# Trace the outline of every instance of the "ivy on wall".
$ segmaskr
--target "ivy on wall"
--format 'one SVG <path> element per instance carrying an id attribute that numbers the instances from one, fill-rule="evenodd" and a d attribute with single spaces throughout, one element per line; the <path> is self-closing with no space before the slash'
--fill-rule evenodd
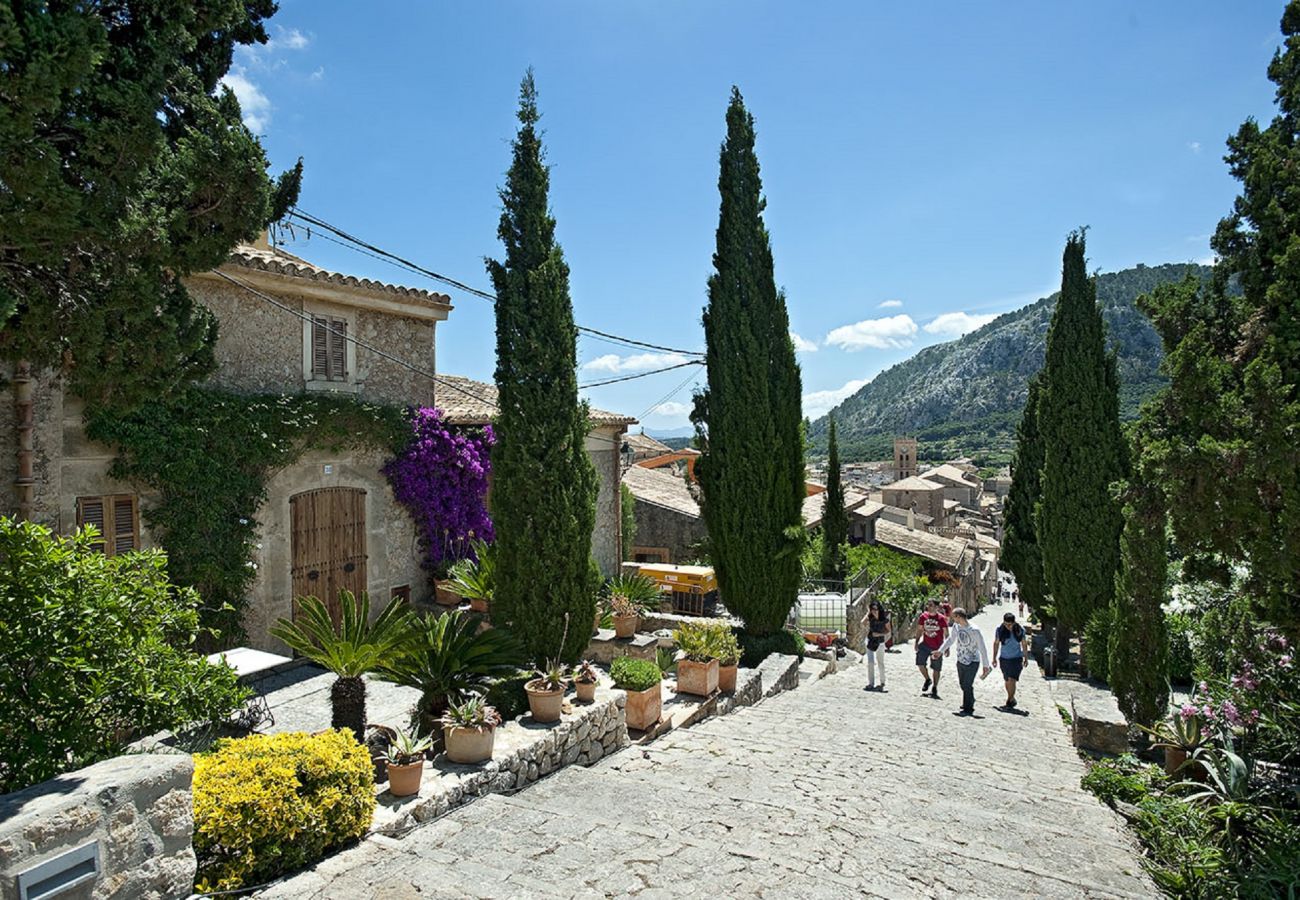
<path id="1" fill-rule="evenodd" d="M 119 454 L 109 473 L 114 477 L 145 485 L 159 492 L 156 500 L 141 509 L 146 523 L 169 556 L 169 572 L 175 582 L 197 588 L 203 598 L 202 623 L 217 632 L 220 646 L 231 646 L 243 640 L 242 613 L 256 570 L 253 560 L 259 525 L 254 515 L 267 498 L 267 483 L 273 472 L 296 461 L 308 448 L 336 452 L 351 449 L 377 448 L 399 455 L 412 439 L 409 415 L 399 408 L 358 402 L 350 397 L 324 394 L 292 395 L 242 395 L 194 386 L 166 400 L 147 403 L 124 417 L 100 410 L 87 414 L 87 436 L 116 448 Z"/>

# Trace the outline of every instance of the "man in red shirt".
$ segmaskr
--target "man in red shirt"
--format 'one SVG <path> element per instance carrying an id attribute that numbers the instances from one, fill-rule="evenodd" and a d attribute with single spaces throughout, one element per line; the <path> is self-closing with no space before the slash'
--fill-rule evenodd
<path id="1" fill-rule="evenodd" d="M 949 619 L 939 609 L 937 601 L 931 600 L 926 602 L 926 609 L 919 618 L 915 649 L 916 654 L 915 661 L 918 669 L 925 679 L 921 695 L 928 694 L 935 699 L 939 699 L 937 688 L 943 661 L 943 655 L 934 655 L 943 644 L 947 636 Z"/>

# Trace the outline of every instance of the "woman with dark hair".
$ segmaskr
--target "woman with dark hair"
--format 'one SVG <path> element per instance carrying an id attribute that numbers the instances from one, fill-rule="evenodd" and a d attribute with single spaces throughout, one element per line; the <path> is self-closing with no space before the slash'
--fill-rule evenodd
<path id="1" fill-rule="evenodd" d="M 869 682 L 865 689 L 885 691 L 885 657 L 888 640 L 893 626 L 888 613 L 878 599 L 873 599 L 869 605 L 867 620 L 867 645 L 866 654 Z M 880 674 L 878 687 L 876 683 L 876 668 L 878 664 Z"/>
<path id="2" fill-rule="evenodd" d="M 1003 623 L 996 629 L 993 641 L 993 655 L 996 665 L 1001 669 L 1007 694 L 1005 708 L 1010 709 L 1017 706 L 1015 695 L 1019 677 L 1022 671 L 1028 648 L 1028 636 L 1024 629 L 1016 620 L 1015 614 L 1006 611 L 1003 618 Z"/>

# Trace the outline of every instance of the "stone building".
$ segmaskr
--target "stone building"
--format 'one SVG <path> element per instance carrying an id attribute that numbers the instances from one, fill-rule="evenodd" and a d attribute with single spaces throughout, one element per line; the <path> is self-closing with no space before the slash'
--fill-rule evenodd
<path id="1" fill-rule="evenodd" d="M 897 437 L 894 441 L 894 472 L 895 480 L 903 480 L 917 475 L 917 457 L 918 443 L 915 438 Z"/>
<path id="2" fill-rule="evenodd" d="M 942 524 L 945 517 L 945 489 L 943 484 L 932 481 L 923 476 L 912 476 L 881 487 L 881 502 L 888 506 L 909 510 L 928 517 L 936 523 Z"/>
<path id="3" fill-rule="evenodd" d="M 927 470 L 921 476 L 926 480 L 944 485 L 944 499 L 955 501 L 963 507 L 972 510 L 978 510 L 983 489 L 983 483 L 975 476 L 970 474 L 954 464 L 947 463 Z"/>
<path id="4" fill-rule="evenodd" d="M 957 582 L 947 593 L 949 601 L 956 607 L 963 607 L 970 611 L 977 609 L 979 595 L 990 596 L 984 585 L 988 574 L 978 550 L 967 541 L 942 536 L 923 530 L 881 519 L 875 525 L 874 542 L 922 559 L 929 571 L 944 571 L 950 573 Z"/>
<path id="5" fill-rule="evenodd" d="M 623 481 L 635 499 L 634 514 L 636 525 L 634 545 L 628 552 L 629 560 L 639 562 L 680 564 L 695 558 L 697 545 L 706 537 L 707 532 L 699 506 L 686 484 L 684 475 L 669 468 L 648 468 L 632 464 L 623 475 Z"/>
<path id="6" fill-rule="evenodd" d="M 238 247 L 226 265 L 188 280 L 189 292 L 218 318 L 217 368 L 207 384 L 235 393 L 296 395 L 331 391 L 378 404 L 438 406 L 456 424 L 487 424 L 494 408 L 495 387 L 452 376 L 429 377 L 436 369 L 436 327 L 453 309 L 446 295 L 331 272 L 264 244 Z M 268 633 L 277 618 L 291 616 L 295 595 L 337 596 L 337 589 L 367 590 L 380 607 L 391 595 L 418 599 L 431 592 L 413 520 L 395 499 L 381 469 L 387 454 L 380 450 L 308 451 L 269 477 L 266 502 L 252 516 L 259 526 L 256 572 L 243 620 L 249 644 L 260 649 L 284 650 Z M 105 532 L 105 553 L 156 545 L 140 513 L 152 499 L 142 486 L 115 480 L 108 473 L 116 452 L 85 437 L 82 402 L 64 393 L 58 375 L 48 372 L 6 384 L 0 411 L 0 507 L 7 516 L 20 512 L 62 534 L 91 522 Z M 630 418 L 593 409 L 587 448 L 601 480 L 593 553 L 603 572 L 614 573 L 619 567 L 619 447 Z M 22 427 L 22 400 L 31 394 L 31 427 Z M 409 366 L 366 348 L 372 345 Z"/>

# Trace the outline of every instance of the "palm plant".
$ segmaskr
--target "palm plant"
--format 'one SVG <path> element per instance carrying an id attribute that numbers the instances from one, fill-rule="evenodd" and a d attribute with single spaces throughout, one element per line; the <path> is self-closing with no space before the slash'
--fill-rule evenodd
<path id="1" fill-rule="evenodd" d="M 380 677 L 422 691 L 417 706 L 417 716 L 424 730 L 433 730 L 451 702 L 484 690 L 492 677 L 515 670 L 524 662 L 524 649 L 506 629 L 495 628 L 479 631 L 480 617 L 455 610 L 442 616 L 426 618 L 417 628 L 404 653 L 383 666 Z"/>
<path id="2" fill-rule="evenodd" d="M 338 677 L 331 688 L 332 726 L 337 729 L 348 728 L 359 742 L 364 740 L 366 720 L 366 689 L 363 675 L 381 669 L 410 640 L 413 632 L 413 615 L 403 601 L 395 597 L 371 623 L 369 594 L 363 591 L 359 597 L 344 589 L 340 593 L 341 617 L 336 625 L 325 604 L 313 596 L 298 599 L 298 614 L 293 621 L 281 618 L 270 633 L 300 655 L 322 666 Z"/>
<path id="3" fill-rule="evenodd" d="M 472 544 L 472 557 L 458 560 L 448 569 L 448 578 L 452 583 L 452 588 L 461 598 L 491 602 L 495 589 L 495 572 L 494 555 L 490 546 L 483 541 L 475 539 Z"/>
<path id="4" fill-rule="evenodd" d="M 620 607 L 630 608 L 638 612 L 660 597 L 660 588 L 654 581 L 639 573 L 628 574 L 622 573 L 608 580 L 604 586 L 603 592 L 607 608 L 616 609 Z"/>

